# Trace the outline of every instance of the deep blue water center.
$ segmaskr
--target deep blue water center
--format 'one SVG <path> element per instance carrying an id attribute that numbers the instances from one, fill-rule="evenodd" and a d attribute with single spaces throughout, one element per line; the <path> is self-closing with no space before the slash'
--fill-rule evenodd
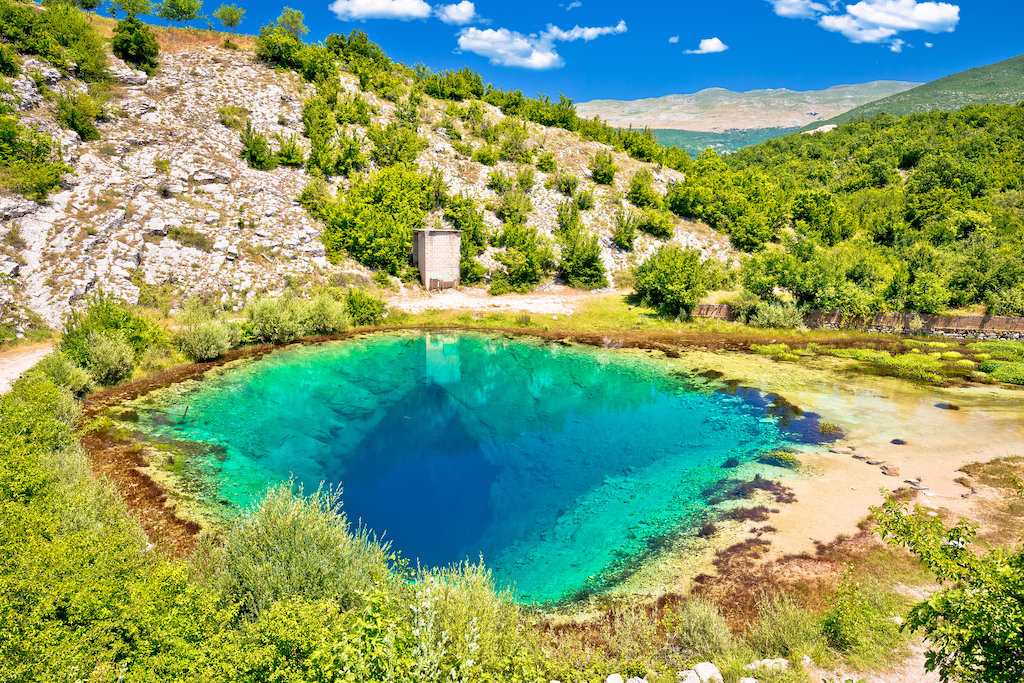
<path id="1" fill-rule="evenodd" d="M 685 530 L 705 505 L 701 492 L 724 475 L 721 466 L 729 457 L 745 461 L 798 437 L 777 404 L 750 390 L 713 391 L 697 379 L 672 376 L 664 363 L 621 352 L 478 334 L 379 334 L 278 352 L 211 377 L 150 395 L 136 404 L 141 432 L 156 441 L 194 442 L 183 476 L 212 500 L 239 510 L 254 501 L 268 485 L 291 479 L 311 491 L 323 483 L 343 487 L 344 510 L 350 521 L 370 527 L 412 562 L 435 566 L 482 557 L 500 583 L 514 586 L 523 600 L 541 602 L 561 599 L 612 584 L 664 539 Z"/>

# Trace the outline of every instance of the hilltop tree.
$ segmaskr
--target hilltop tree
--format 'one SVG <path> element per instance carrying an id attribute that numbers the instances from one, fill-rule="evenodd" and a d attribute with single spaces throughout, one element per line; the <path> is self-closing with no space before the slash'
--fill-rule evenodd
<path id="1" fill-rule="evenodd" d="M 119 12 L 123 13 L 126 19 L 134 18 L 138 15 L 144 15 L 152 13 L 153 9 L 153 4 L 148 0 L 113 0 L 110 4 L 110 11 L 112 16 L 116 17 Z"/>
<path id="2" fill-rule="evenodd" d="M 243 20 L 246 11 L 233 3 L 229 5 L 222 4 L 213 14 L 214 18 L 218 19 L 222 25 L 229 29 L 233 33 Z"/>
<path id="3" fill-rule="evenodd" d="M 151 75 L 156 71 L 159 47 L 153 32 L 133 15 L 120 21 L 116 24 L 111 42 L 111 47 L 114 54 L 129 64 Z"/>
<path id="4" fill-rule="evenodd" d="M 164 0 L 157 8 L 157 16 L 165 20 L 173 22 L 181 22 L 185 25 L 190 21 L 201 18 L 202 0 Z"/>
<path id="5" fill-rule="evenodd" d="M 304 24 L 304 15 L 301 11 L 284 6 L 282 13 L 277 20 L 277 25 L 286 31 L 296 40 L 300 40 L 310 31 Z"/>

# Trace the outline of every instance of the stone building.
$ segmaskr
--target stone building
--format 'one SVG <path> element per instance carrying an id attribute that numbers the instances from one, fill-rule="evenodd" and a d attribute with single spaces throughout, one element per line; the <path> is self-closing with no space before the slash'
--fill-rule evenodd
<path id="1" fill-rule="evenodd" d="M 460 280 L 461 240 L 461 231 L 444 229 L 418 229 L 413 231 L 412 264 L 420 270 L 421 284 L 429 289 L 443 289 L 458 286 Z"/>

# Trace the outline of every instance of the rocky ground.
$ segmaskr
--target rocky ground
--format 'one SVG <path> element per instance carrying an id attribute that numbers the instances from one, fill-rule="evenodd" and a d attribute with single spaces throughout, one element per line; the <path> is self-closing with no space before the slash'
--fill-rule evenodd
<path id="1" fill-rule="evenodd" d="M 68 310 L 95 292 L 108 292 L 134 303 L 171 307 L 185 295 L 199 294 L 236 310 L 257 294 L 281 292 L 288 281 L 321 280 L 367 272 L 354 262 L 329 264 L 320 237 L 322 228 L 294 199 L 310 180 L 302 169 L 252 170 L 239 157 L 239 132 L 220 123 L 217 108 L 232 106 L 244 108 L 256 129 L 269 135 L 302 135 L 301 106 L 313 89 L 293 73 L 274 70 L 256 61 L 251 52 L 199 46 L 162 56 L 158 74 L 150 79 L 113 59 L 117 84 L 107 105 L 108 119 L 99 125 L 103 139 L 86 143 L 54 123 L 53 104 L 45 94 L 85 88 L 38 60 L 25 59 L 24 75 L 11 80 L 23 122 L 38 126 L 60 143 L 65 162 L 74 169 L 44 205 L 14 197 L 0 198 L 0 235 L 4 243 L 0 271 L 10 276 L 0 293 L 20 334 L 29 322 L 28 308 L 56 327 Z M 613 247 L 610 233 L 631 177 L 643 164 L 619 154 L 615 187 L 594 186 L 587 173 L 590 155 L 607 146 L 582 140 L 573 133 L 530 124 L 532 145 L 554 153 L 561 169 L 575 172 L 595 194 L 595 209 L 583 213 L 584 223 L 600 235 L 603 259 L 610 272 L 629 267 L 662 243 L 643 235 L 630 255 Z M 492 169 L 455 154 L 445 134 L 430 127 L 441 115 L 443 103 L 429 102 L 419 132 L 430 144 L 417 161 L 422 170 L 440 167 L 452 192 L 465 192 L 482 203 L 497 197 L 485 184 Z M 723 260 L 733 256 L 726 238 L 702 225 L 680 222 L 673 240 Z M 555 209 L 564 197 L 543 187 L 546 175 L 537 171 L 531 220 L 549 235 L 555 226 Z M 379 111 L 374 122 L 387 122 L 395 106 L 369 94 L 363 94 Z M 683 177 L 672 170 L 652 168 L 661 191 Z M 345 89 L 356 92 L 359 83 L 351 74 L 341 74 Z M 30 74 L 41 74 L 46 85 L 41 93 Z M 496 108 L 486 107 L 492 121 L 502 118 Z M 502 162 L 496 168 L 512 173 L 513 165 Z M 487 266 L 495 263 L 490 252 L 481 257 Z M 497 217 L 486 211 L 486 220 L 497 227 Z"/>

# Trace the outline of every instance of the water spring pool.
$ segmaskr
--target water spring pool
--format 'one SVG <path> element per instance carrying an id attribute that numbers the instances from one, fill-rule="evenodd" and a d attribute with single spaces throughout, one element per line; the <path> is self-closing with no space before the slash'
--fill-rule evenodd
<path id="1" fill-rule="evenodd" d="M 434 566 L 482 557 L 500 582 L 514 586 L 524 601 L 547 602 L 612 585 L 665 539 L 685 530 L 706 505 L 700 492 L 723 476 L 722 464 L 731 457 L 746 462 L 769 449 L 811 438 L 816 426 L 813 416 L 794 417 L 792 410 L 755 391 L 736 387 L 713 390 L 700 377 L 674 376 L 662 364 L 636 354 L 479 334 L 406 333 L 370 335 L 345 341 L 286 349 L 207 377 L 155 392 L 133 403 L 140 435 L 157 446 L 178 451 L 176 472 L 192 491 L 224 509 L 243 509 L 270 484 L 293 479 L 310 491 L 323 483 L 343 487 L 344 512 L 383 536 L 410 561 Z"/>

